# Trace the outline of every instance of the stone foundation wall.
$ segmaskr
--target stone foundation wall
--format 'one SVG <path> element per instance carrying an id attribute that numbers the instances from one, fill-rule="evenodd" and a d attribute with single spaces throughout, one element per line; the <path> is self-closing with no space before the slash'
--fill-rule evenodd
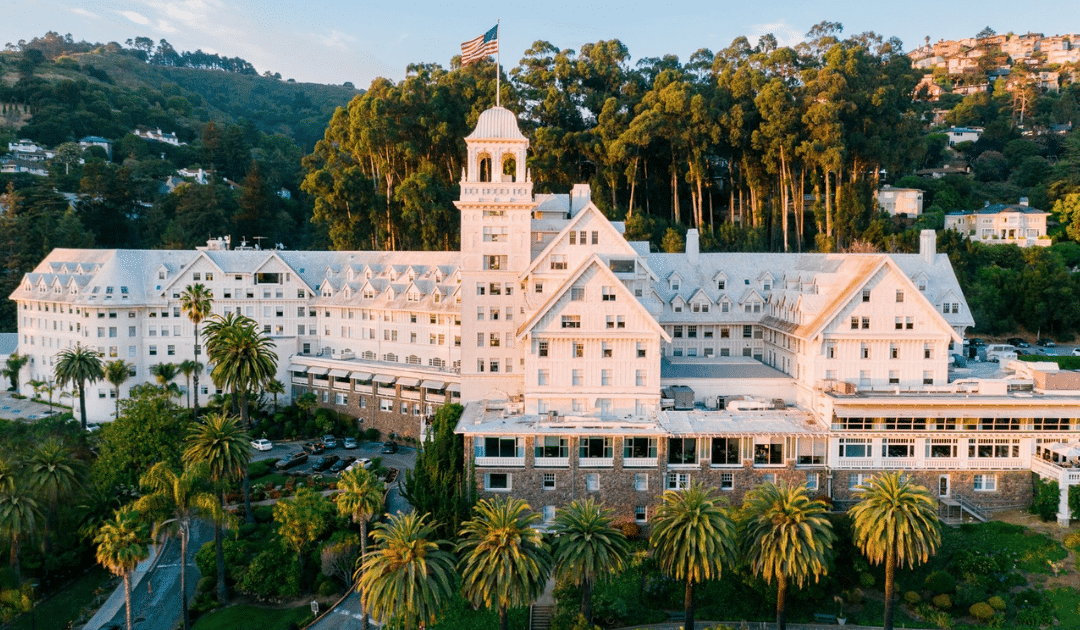
<path id="1" fill-rule="evenodd" d="M 999 504 L 1030 504 L 1033 497 L 1032 473 L 1028 470 L 993 470 L 981 471 L 959 470 L 918 470 L 905 472 L 920 484 L 928 488 L 934 497 L 938 497 L 941 477 L 948 476 L 948 496 L 953 497 L 961 496 L 977 506 L 993 506 Z M 873 470 L 834 471 L 833 498 L 839 501 L 858 501 L 861 493 L 849 489 L 848 474 L 862 474 L 867 478 L 881 471 Z M 974 481 L 977 474 L 996 476 L 996 491 L 975 490 Z"/>

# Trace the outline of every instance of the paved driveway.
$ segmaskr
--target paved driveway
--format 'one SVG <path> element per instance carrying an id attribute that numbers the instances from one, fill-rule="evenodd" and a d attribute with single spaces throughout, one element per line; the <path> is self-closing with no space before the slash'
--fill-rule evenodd
<path id="1" fill-rule="evenodd" d="M 33 420 L 46 417 L 52 413 L 58 413 L 66 410 L 56 405 L 53 406 L 51 412 L 48 404 L 37 403 L 28 398 L 19 400 L 13 397 L 13 393 L 5 390 L 0 392 L 0 419 L 14 419 Z"/>
<path id="2" fill-rule="evenodd" d="M 346 450 L 340 447 L 326 450 L 323 455 L 335 455 L 339 457 L 350 456 L 371 459 L 378 457 L 382 458 L 382 465 L 386 468 L 396 468 L 399 472 L 398 479 L 403 483 L 405 475 L 405 470 L 411 470 L 415 467 L 416 453 L 415 448 L 405 447 L 399 447 L 399 451 L 394 454 L 380 454 L 383 443 L 361 443 L 358 448 Z M 274 442 L 274 447 L 269 451 L 253 451 L 252 460 L 257 461 L 273 458 L 283 459 L 303 450 L 303 442 Z M 292 468 L 287 472 L 294 473 L 313 474 L 312 467 L 319 456 L 311 456 L 305 464 Z M 326 472 L 322 472 L 323 477 L 334 477 L 339 476 Z M 394 482 L 391 486 L 396 486 L 398 482 Z"/>

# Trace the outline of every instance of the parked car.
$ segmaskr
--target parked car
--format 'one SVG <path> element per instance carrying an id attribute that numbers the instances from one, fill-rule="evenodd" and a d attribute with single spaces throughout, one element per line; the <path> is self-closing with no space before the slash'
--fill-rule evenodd
<path id="1" fill-rule="evenodd" d="M 338 456 L 332 455 L 320 457 L 314 464 L 312 470 L 316 472 L 321 472 L 325 471 L 339 461 Z"/>
<path id="2" fill-rule="evenodd" d="M 981 338 L 968 338 L 968 343 L 973 346 L 985 346 L 986 344 L 985 340 Z"/>
<path id="3" fill-rule="evenodd" d="M 334 449 L 338 447 L 338 443 L 336 437 L 328 434 L 323 436 L 323 443 L 326 449 Z"/>
<path id="4" fill-rule="evenodd" d="M 1048 347 L 1051 348 L 1056 347 L 1056 343 L 1052 339 L 1046 338 L 1039 338 L 1037 341 L 1037 345 L 1044 347 Z"/>
<path id="5" fill-rule="evenodd" d="M 307 462 L 309 458 L 308 454 L 304 452 L 299 452 L 292 455 L 291 457 L 279 460 L 276 464 L 276 468 L 279 470 L 286 470 L 303 464 Z"/>
<path id="6" fill-rule="evenodd" d="M 392 454 L 398 452 L 398 445 L 394 442 L 386 442 L 381 450 L 381 454 Z"/>
<path id="7" fill-rule="evenodd" d="M 322 443 L 318 442 L 311 443 L 307 443 L 303 445 L 303 450 L 312 455 L 320 455 L 325 451 L 325 447 Z"/>
<path id="8" fill-rule="evenodd" d="M 1077 347 L 1072 350 L 1071 355 L 1074 356 L 1080 356 L 1080 347 Z"/>
<path id="9" fill-rule="evenodd" d="M 352 437 L 344 437 L 342 445 L 344 449 L 354 449 L 358 448 L 358 444 L 356 439 Z"/>
<path id="10" fill-rule="evenodd" d="M 269 440 L 260 438 L 255 440 L 251 441 L 251 445 L 255 450 L 262 451 L 268 451 L 273 449 L 273 443 Z"/>
<path id="11" fill-rule="evenodd" d="M 1016 337 L 1006 339 L 1008 344 L 1015 346 L 1017 348 L 1029 348 L 1030 344 L 1023 339 Z"/>
<path id="12" fill-rule="evenodd" d="M 351 456 L 345 456 L 340 459 L 330 467 L 329 472 L 334 474 L 340 473 L 344 470 L 352 463 L 357 459 Z"/>
<path id="13" fill-rule="evenodd" d="M 1015 348 L 1008 344 L 990 344 L 985 351 L 985 359 L 990 362 L 1003 363 L 1011 360 L 1015 360 L 1018 356 Z"/>
<path id="14" fill-rule="evenodd" d="M 367 458 L 359 458 L 354 461 L 345 468 L 345 473 L 358 467 L 360 467 L 366 470 L 370 469 L 372 465 L 372 461 Z"/>

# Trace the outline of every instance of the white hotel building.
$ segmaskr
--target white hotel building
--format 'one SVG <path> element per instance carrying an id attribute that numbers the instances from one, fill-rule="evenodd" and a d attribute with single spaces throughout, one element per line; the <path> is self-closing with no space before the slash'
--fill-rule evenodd
<path id="1" fill-rule="evenodd" d="M 1000 380 L 959 380 L 950 377 L 950 352 L 974 323 L 947 256 L 935 252 L 934 233 L 923 232 L 919 254 L 700 254 L 696 231 L 689 232 L 684 254 L 651 254 L 647 243 L 625 241 L 621 224 L 608 220 L 591 201 L 588 186 L 576 185 L 570 195 L 534 194 L 526 163 L 527 142 L 510 110 L 495 107 L 484 112 L 467 140 L 468 165 L 461 182 L 461 252 L 309 252 L 230 250 L 223 240 L 193 251 L 54 250 L 10 297 L 18 303 L 20 352 L 33 358 L 23 379 L 50 379 L 58 350 L 80 343 L 130 363 L 134 376 L 125 387 L 152 380 L 150 366 L 193 358 L 193 328 L 178 305 L 182 288 L 199 281 L 213 291 L 213 313 L 240 312 L 256 320 L 277 345 L 280 378 L 293 393 L 314 391 L 323 405 L 347 413 L 384 434 L 421 435 L 426 418 L 447 401 L 467 405 L 457 430 L 465 437 L 481 494 L 514 493 L 548 515 L 568 500 L 592 495 L 616 507 L 623 516 L 647 523 L 663 491 L 702 480 L 737 498 L 758 482 L 783 478 L 805 484 L 840 505 L 857 497 L 857 484 L 879 470 L 902 469 L 929 486 L 953 514 L 978 514 L 1030 500 L 1033 472 L 1073 484 L 1070 470 L 1052 462 L 1080 429 L 1080 379 L 1075 373 L 1032 370 L 1021 364 Z M 96 382 L 88 388 L 88 414 L 94 422 L 108 421 L 112 412 L 111 385 Z"/>

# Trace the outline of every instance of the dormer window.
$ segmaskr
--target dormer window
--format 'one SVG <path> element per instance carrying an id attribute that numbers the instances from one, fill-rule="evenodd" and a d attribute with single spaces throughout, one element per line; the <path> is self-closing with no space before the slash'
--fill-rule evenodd
<path id="1" fill-rule="evenodd" d="M 763 285 L 763 290 L 766 291 L 770 291 L 771 289 L 771 283 L 767 282 L 766 281 Z"/>
<path id="2" fill-rule="evenodd" d="M 166 271 L 164 270 L 159 270 L 158 273 L 158 280 L 162 280 L 166 278 Z"/>
<path id="3" fill-rule="evenodd" d="M 671 283 L 671 289 L 677 292 L 680 288 L 680 284 L 678 280 L 672 280 Z"/>
<path id="4" fill-rule="evenodd" d="M 717 281 L 717 289 L 720 290 L 725 290 L 726 286 L 726 280 L 722 279 Z"/>

